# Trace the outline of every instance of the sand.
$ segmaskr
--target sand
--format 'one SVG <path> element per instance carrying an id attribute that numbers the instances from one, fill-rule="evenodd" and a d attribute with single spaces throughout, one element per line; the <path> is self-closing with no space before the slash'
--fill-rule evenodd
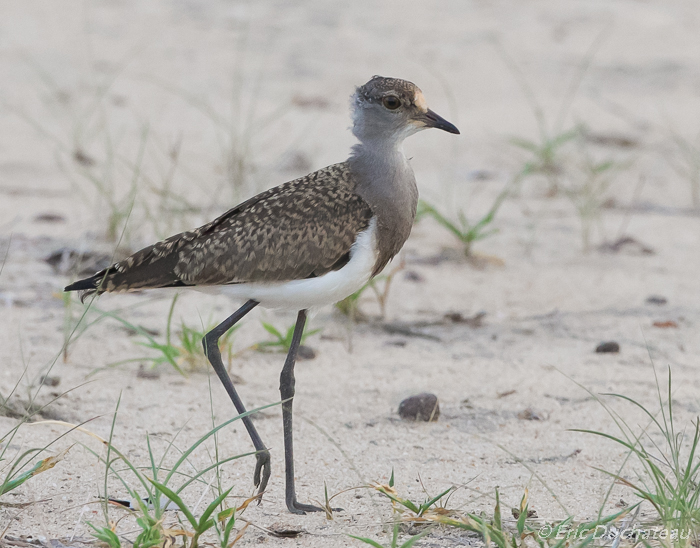
<path id="1" fill-rule="evenodd" d="M 570 429 L 618 431 L 605 409 L 591 394 L 618 392 L 658 409 L 654 365 L 663 387 L 672 368 L 675 420 L 686 428 L 699 411 L 700 211 L 692 199 L 692 161 L 698 162 L 700 13 L 694 0 L 634 2 L 352 2 L 134 2 L 2 2 L 0 24 L 0 259 L 0 393 L 6 397 L 19 380 L 15 401 L 26 400 L 48 368 L 61 384 L 40 389 L 38 403 L 66 391 L 42 416 L 79 424 L 107 438 L 117 401 L 121 401 L 112 443 L 141 466 L 147 464 L 147 433 L 158 455 L 181 428 L 176 445 L 186 449 L 210 428 L 234 415 L 223 389 L 203 371 L 182 376 L 165 364 L 156 380 L 136 375 L 143 360 L 114 366 L 115 362 L 151 355 L 117 322 L 108 318 L 91 326 L 70 344 L 67 362 L 60 357 L 66 323 L 72 328 L 82 309 L 76 302 L 67 313 L 59 290 L 72 279 L 43 260 L 61 247 L 113 254 L 117 245 L 107 237 L 111 211 L 118 239 L 129 216 L 117 254 L 206 221 L 251 194 L 345 158 L 352 143 L 347 100 L 354 87 L 376 74 L 406 77 L 421 86 L 431 108 L 461 128 L 461 137 L 426 131 L 405 142 L 423 197 L 455 219 L 458 208 L 478 220 L 530 158 L 510 138 L 538 139 L 536 115 L 522 88 L 525 81 L 541 106 L 551 136 L 584 124 L 586 135 L 561 147 L 559 192 L 552 197 L 547 178 L 536 174 L 522 180 L 501 207 L 492 226 L 499 231 L 473 245 L 477 260 L 465 260 L 458 240 L 429 218 L 417 224 L 403 251 L 404 268 L 394 276 L 383 320 L 369 291 L 360 303 L 370 321 L 351 325 L 339 312 L 323 308 L 310 323 L 322 331 L 307 340 L 317 357 L 297 363 L 295 418 L 297 490 L 301 501 L 322 501 L 325 484 L 331 494 L 395 476 L 398 492 L 420 500 L 453 485 L 462 485 L 448 506 L 492 512 L 494 489 L 499 486 L 504 507 L 517 506 L 526 487 L 540 519 L 595 518 L 612 480 L 595 468 L 616 471 L 626 456 L 620 445 Z M 347 490 L 332 501 L 345 509 L 329 521 L 322 515 L 293 516 L 284 508 L 281 411 L 277 405 L 260 413 L 255 424 L 272 451 L 273 473 L 262 505 L 249 507 L 243 516 L 252 523 L 239 545 L 360 546 L 348 533 L 388 542 L 389 503 L 370 489 Z M 104 467 L 85 446 L 101 451 L 94 438 L 75 432 L 55 442 L 47 455 L 73 447 L 57 466 L 3 497 L 2 503 L 35 502 L 26 508 L 0 506 L 0 532 L 48 538 L 89 537 L 86 521 L 103 524 L 98 498 L 104 491 Z M 285 328 L 293 323 L 294 313 L 254 310 L 233 338 L 233 370 L 248 408 L 275 403 L 283 354 L 250 351 L 252 344 L 269 338 L 260 320 Z M 163 334 L 172 293 L 100 297 L 93 305 Z M 213 325 L 235 310 L 236 302 L 192 292 L 180 295 L 173 325 Z M 591 193 L 597 205 L 586 249 L 579 210 L 589 166 L 612 160 L 607 188 Z M 435 423 L 407 423 L 396 415 L 401 399 L 425 391 L 438 395 L 442 413 Z M 252 456 L 222 465 L 222 485 L 233 486 L 231 505 L 252 494 Z M 59 425 L 22 425 L 6 456 L 50 442 L 67 430 Z M 220 456 L 232 456 L 253 450 L 244 429 L 235 422 L 218 436 Z M 474 536 L 437 529 L 421 542 L 425 547 L 475 544 Z M 603 508 L 609 514 L 636 500 L 630 490 L 617 485 Z M 604 398 L 633 428 L 648 423 L 632 405 Z M 468 318 L 484 311 L 481 327 L 444 319 L 451 312 Z M 194 469 L 210 464 L 212 443 L 191 457 Z M 595 354 L 602 341 L 617 341 L 619 354 Z M 137 529 L 127 517 L 118 527 L 133 542 Z M 267 530 L 303 530 L 295 539 L 277 538 Z M 623 237 L 633 241 L 607 253 L 599 247 Z M 128 497 L 123 486 L 111 479 L 109 496 Z M 0 417 L 0 437 L 17 423 L 13 417 Z M 205 487 L 188 490 L 185 499 L 194 507 Z M 684 156 L 682 142 L 695 147 L 695 155 Z M 647 303 L 649 296 L 663 296 L 665 304 Z M 623 472 L 634 480 L 636 463 Z"/>

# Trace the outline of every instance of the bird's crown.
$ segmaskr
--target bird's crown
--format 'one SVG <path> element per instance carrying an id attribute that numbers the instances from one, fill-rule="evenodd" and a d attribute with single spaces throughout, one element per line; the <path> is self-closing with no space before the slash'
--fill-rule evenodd
<path id="1" fill-rule="evenodd" d="M 355 96 L 357 102 L 378 103 L 385 103 L 384 107 L 394 110 L 400 107 L 418 107 L 419 110 L 427 110 L 422 91 L 412 82 L 396 78 L 383 77 L 375 75 L 365 84 L 357 88 Z"/>

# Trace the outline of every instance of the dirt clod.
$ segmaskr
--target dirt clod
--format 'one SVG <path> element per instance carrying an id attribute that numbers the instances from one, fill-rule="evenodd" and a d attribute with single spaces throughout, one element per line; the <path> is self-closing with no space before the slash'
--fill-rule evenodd
<path id="1" fill-rule="evenodd" d="M 668 301 L 665 297 L 657 295 L 651 295 L 645 300 L 646 304 L 649 304 L 661 306 L 667 304 Z"/>
<path id="2" fill-rule="evenodd" d="M 537 511 L 533 509 L 529 509 L 527 513 L 527 518 L 530 519 L 537 519 L 538 517 Z M 511 508 L 511 512 L 513 516 L 516 520 L 519 519 L 521 511 L 517 508 Z"/>
<path id="3" fill-rule="evenodd" d="M 654 255 L 656 250 L 642 243 L 633 237 L 625 236 L 618 239 L 612 242 L 605 242 L 599 246 L 599 251 L 606 253 L 618 253 L 623 252 L 634 255 Z"/>
<path id="4" fill-rule="evenodd" d="M 33 220 L 38 223 L 66 223 L 66 218 L 60 214 L 54 213 L 41 213 L 43 214 L 36 215 Z"/>
<path id="5" fill-rule="evenodd" d="M 620 344 L 614 341 L 606 341 L 600 343 L 596 348 L 595 353 L 620 353 Z"/>
<path id="6" fill-rule="evenodd" d="M 438 399 L 436 395 L 429 393 L 422 393 L 417 395 L 408 397 L 400 403 L 398 411 L 399 415 L 405 420 L 422 421 L 428 422 L 435 421 L 439 418 L 440 412 Z"/>
<path id="7" fill-rule="evenodd" d="M 451 312 L 444 315 L 444 319 L 452 323 L 456 323 L 465 324 L 471 327 L 475 328 L 482 327 L 484 323 L 483 320 L 486 316 L 486 312 L 481 311 L 471 316 L 465 316 L 458 312 Z"/>
<path id="8" fill-rule="evenodd" d="M 529 407 L 519 413 L 518 414 L 518 418 L 522 420 L 543 421 L 547 419 L 547 415 L 542 411 Z"/>
<path id="9" fill-rule="evenodd" d="M 159 371 L 153 369 L 149 369 L 145 368 L 143 364 L 141 364 L 136 374 L 137 378 L 152 380 L 158 380 L 161 375 Z"/>
<path id="10" fill-rule="evenodd" d="M 301 529 L 289 528 L 283 525 L 278 525 L 276 524 L 270 527 L 269 534 L 272 536 L 283 538 L 295 538 L 299 536 L 305 532 Z"/>

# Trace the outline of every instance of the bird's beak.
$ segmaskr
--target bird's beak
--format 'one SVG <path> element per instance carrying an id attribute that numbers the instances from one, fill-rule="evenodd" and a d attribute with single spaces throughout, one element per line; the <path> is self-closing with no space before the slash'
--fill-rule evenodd
<path id="1" fill-rule="evenodd" d="M 443 130 L 453 134 L 461 134 L 457 127 L 429 109 L 424 113 L 422 113 L 414 119 L 423 124 L 427 128 L 435 128 Z"/>

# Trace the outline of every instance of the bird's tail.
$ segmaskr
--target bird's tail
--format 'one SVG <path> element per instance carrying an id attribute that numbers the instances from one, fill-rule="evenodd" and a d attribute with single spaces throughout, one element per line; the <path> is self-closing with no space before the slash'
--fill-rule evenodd
<path id="1" fill-rule="evenodd" d="M 100 288 L 105 278 L 107 272 L 104 270 L 90 277 L 76 281 L 64 288 L 64 291 L 68 292 L 75 291 L 80 291 L 80 298 L 81 302 L 84 302 L 86 298 L 96 293 L 100 293 L 104 292 Z"/>

